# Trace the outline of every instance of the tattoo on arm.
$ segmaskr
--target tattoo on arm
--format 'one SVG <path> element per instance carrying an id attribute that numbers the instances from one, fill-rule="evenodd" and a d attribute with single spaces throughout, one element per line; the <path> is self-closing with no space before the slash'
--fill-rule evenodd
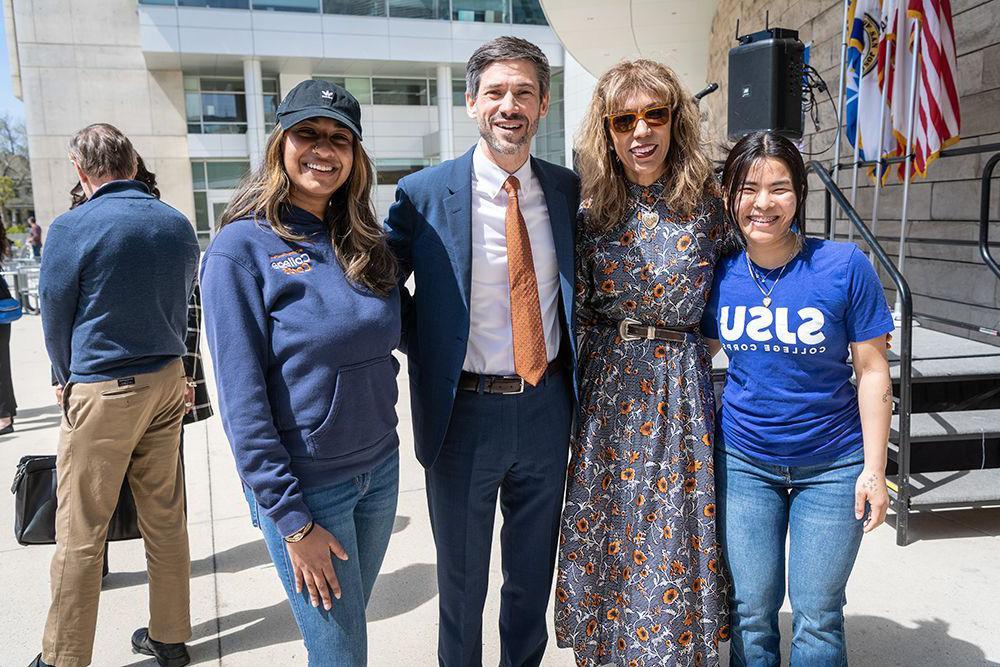
<path id="1" fill-rule="evenodd" d="M 890 384 L 886 389 L 882 396 L 882 403 L 886 403 L 890 401 L 892 396 L 892 385 Z"/>

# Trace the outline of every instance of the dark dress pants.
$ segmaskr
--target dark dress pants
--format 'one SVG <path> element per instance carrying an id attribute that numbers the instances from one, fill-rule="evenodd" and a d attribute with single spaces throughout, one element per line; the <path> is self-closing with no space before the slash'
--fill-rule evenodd
<path id="1" fill-rule="evenodd" d="M 503 518 L 500 538 L 503 579 L 499 625 L 502 667 L 534 667 L 540 664 L 547 642 L 546 623 L 564 489 L 573 406 L 570 372 L 559 370 L 544 378 L 536 388 L 526 384 L 522 395 L 500 395 L 458 390 L 448 431 L 438 459 L 426 472 L 429 511 L 436 545 L 440 612 L 438 655 L 441 667 L 479 667 L 482 663 L 483 608 L 487 594 L 493 529 L 498 495 Z"/>

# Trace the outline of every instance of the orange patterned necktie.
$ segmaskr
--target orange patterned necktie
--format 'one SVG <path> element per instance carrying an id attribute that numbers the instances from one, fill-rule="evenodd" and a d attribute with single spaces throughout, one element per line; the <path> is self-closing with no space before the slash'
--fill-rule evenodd
<path id="1" fill-rule="evenodd" d="M 515 372 L 532 386 L 536 386 L 544 375 L 547 365 L 547 354 L 543 330 L 538 290 L 530 242 L 525 222 L 519 210 L 518 199 L 519 180 L 512 174 L 503 186 L 508 195 L 508 200 L 505 217 L 505 228 L 509 277 Z"/>

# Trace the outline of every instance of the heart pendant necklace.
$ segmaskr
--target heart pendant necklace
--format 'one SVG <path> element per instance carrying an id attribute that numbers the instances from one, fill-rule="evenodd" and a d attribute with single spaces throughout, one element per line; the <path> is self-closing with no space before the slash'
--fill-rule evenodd
<path id="1" fill-rule="evenodd" d="M 662 218 L 655 209 L 656 206 L 661 200 L 665 191 L 661 191 L 660 195 L 656 199 L 649 207 L 644 206 L 639 198 L 636 199 L 636 203 L 640 210 L 638 214 L 639 220 L 646 229 L 652 230 L 656 228 Z"/>
<path id="2" fill-rule="evenodd" d="M 758 273 L 749 257 L 749 251 L 745 251 L 745 255 L 749 272 L 752 279 L 755 285 L 762 294 L 762 305 L 768 309 L 773 302 L 771 295 L 788 265 L 794 257 L 797 252 L 793 252 L 786 262 L 782 265 L 774 282 L 769 289 L 765 290 L 764 285 L 766 281 L 775 269 L 772 269 L 763 276 L 758 275 Z"/>

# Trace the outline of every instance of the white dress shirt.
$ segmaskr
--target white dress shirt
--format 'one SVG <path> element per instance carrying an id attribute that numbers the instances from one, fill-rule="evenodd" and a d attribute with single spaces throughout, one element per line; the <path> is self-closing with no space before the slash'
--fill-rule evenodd
<path id="1" fill-rule="evenodd" d="M 463 370 L 481 374 L 514 375 L 513 341 L 505 221 L 508 197 L 503 187 L 509 174 L 485 156 L 481 144 L 476 147 L 473 157 L 471 223 L 472 231 L 470 332 Z M 532 172 L 529 158 L 514 174 L 521 184 L 518 192 L 519 208 L 527 228 L 538 287 L 542 321 L 548 361 L 553 360 L 559 352 L 561 337 L 559 310 L 559 274 L 554 242 L 545 198 L 540 183 Z"/>

